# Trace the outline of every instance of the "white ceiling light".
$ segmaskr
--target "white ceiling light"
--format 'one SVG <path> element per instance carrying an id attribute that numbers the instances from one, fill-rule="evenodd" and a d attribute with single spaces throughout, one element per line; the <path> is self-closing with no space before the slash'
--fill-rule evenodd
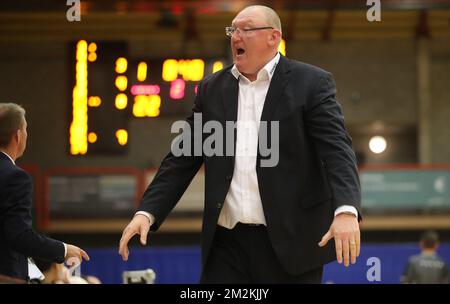
<path id="1" fill-rule="evenodd" d="M 372 152 L 376 154 L 379 154 L 385 151 L 387 144 L 385 138 L 381 136 L 375 136 L 371 138 L 369 142 L 369 147 Z"/>

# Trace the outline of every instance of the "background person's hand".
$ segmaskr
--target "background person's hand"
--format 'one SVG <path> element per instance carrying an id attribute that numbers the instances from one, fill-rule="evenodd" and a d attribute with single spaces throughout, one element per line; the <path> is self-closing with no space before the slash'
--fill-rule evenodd
<path id="1" fill-rule="evenodd" d="M 352 264 L 356 264 L 356 259 L 360 254 L 360 233 L 358 220 L 356 216 L 352 214 L 343 213 L 335 216 L 330 228 L 328 231 L 323 237 L 319 244 L 320 247 L 325 246 L 333 237 L 335 242 L 337 262 L 341 264 L 343 260 L 345 267 L 349 266 L 349 260 Z"/>
<path id="2" fill-rule="evenodd" d="M 127 226 L 123 231 L 119 246 L 119 253 L 124 261 L 127 261 L 129 254 L 128 243 L 134 235 L 139 234 L 140 236 L 140 241 L 142 245 L 146 245 L 147 235 L 150 229 L 151 224 L 149 220 L 146 216 L 141 214 L 137 214 Z"/>
<path id="3" fill-rule="evenodd" d="M 75 266 L 74 264 L 78 263 L 79 264 L 81 263 L 83 258 L 87 261 L 90 259 L 88 255 L 85 251 L 78 247 L 73 245 L 67 244 L 66 243 L 67 251 L 65 258 L 66 263 L 70 266 Z"/>

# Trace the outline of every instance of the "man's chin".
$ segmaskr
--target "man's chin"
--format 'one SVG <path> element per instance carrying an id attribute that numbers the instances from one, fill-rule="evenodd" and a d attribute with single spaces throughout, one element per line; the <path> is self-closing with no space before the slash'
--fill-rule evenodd
<path id="1" fill-rule="evenodd" d="M 248 69 L 244 63 L 237 61 L 235 63 L 236 68 L 238 69 L 240 73 L 245 74 L 247 74 L 247 71 Z"/>

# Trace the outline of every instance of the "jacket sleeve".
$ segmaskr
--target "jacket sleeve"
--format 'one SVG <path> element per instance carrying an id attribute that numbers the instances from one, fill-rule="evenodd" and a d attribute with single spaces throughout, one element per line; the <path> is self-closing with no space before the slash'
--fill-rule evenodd
<path id="1" fill-rule="evenodd" d="M 19 170 L 14 172 L 10 178 L 5 193 L 5 207 L 4 225 L 5 237 L 12 249 L 27 256 L 35 257 L 60 263 L 64 262 L 64 243 L 41 235 L 32 229 L 32 217 L 31 213 L 32 201 L 32 182 L 30 177 L 25 171 Z"/>
<path id="2" fill-rule="evenodd" d="M 144 211 L 148 212 L 154 216 L 155 221 L 151 227 L 151 231 L 156 231 L 180 199 L 200 168 L 203 162 L 203 155 L 195 155 L 194 147 L 195 143 L 194 138 L 194 114 L 202 114 L 202 108 L 201 98 L 202 90 L 202 82 L 198 87 L 197 93 L 191 115 L 185 121 L 183 132 L 172 142 L 172 147 L 175 146 L 186 151 L 185 145 L 188 145 L 189 155 L 185 154 L 176 156 L 170 151 L 163 160 L 153 180 L 146 190 L 141 201 L 141 205 L 138 211 Z M 196 126 L 201 132 L 202 126 Z"/>
<path id="3" fill-rule="evenodd" d="M 352 148 L 352 141 L 344 125 L 344 118 L 341 107 L 336 98 L 336 89 L 334 79 L 330 73 L 323 72 L 310 98 L 306 109 L 305 122 L 308 134 L 310 135 L 321 160 L 323 162 L 332 191 L 334 207 L 335 209 L 343 205 L 349 205 L 354 206 L 358 211 L 359 217 L 361 220 L 361 212 L 360 208 L 361 198 L 360 184 L 357 167 L 355 154 Z"/>

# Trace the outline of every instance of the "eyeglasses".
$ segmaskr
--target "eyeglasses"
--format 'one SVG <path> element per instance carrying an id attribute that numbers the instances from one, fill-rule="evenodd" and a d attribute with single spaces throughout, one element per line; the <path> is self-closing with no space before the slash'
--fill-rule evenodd
<path id="1" fill-rule="evenodd" d="M 243 29 L 232 27 L 225 27 L 225 32 L 227 36 L 232 37 L 234 33 L 237 33 L 241 38 L 243 35 L 247 35 L 247 33 L 254 31 L 268 29 L 275 29 L 272 27 L 267 26 L 265 27 L 249 28 Z"/>

